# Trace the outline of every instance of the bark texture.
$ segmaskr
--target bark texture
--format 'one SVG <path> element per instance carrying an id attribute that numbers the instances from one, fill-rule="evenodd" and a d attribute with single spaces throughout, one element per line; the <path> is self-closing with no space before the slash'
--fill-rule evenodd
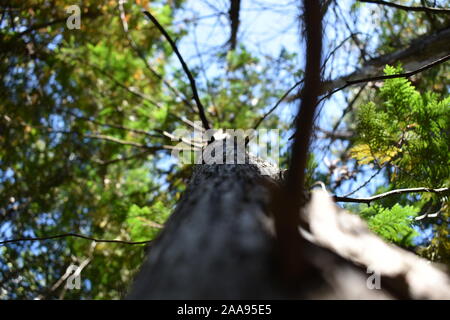
<path id="1" fill-rule="evenodd" d="M 200 165 L 195 168 L 190 184 L 173 214 L 168 221 L 162 234 L 154 243 L 131 292 L 128 298 L 149 299 L 175 299 L 188 298 L 192 299 L 223 298 L 258 298 L 280 296 L 280 291 L 275 280 L 274 243 L 270 230 L 270 221 L 266 215 L 267 211 L 268 189 L 258 181 L 261 175 L 257 165 L 247 164 L 243 165 Z M 264 177 L 269 181 L 271 177 Z"/>

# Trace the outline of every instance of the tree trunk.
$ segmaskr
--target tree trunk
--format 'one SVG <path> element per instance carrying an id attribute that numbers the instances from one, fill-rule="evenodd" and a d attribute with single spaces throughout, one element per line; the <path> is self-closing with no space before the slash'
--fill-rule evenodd
<path id="1" fill-rule="evenodd" d="M 252 164 L 197 165 L 187 189 L 161 234 L 152 244 L 148 255 L 128 295 L 127 299 L 259 299 L 263 298 L 374 299 L 407 298 L 450 298 L 450 281 L 447 275 L 411 253 L 386 243 L 368 230 L 365 224 L 358 216 L 350 214 L 337 207 L 326 193 L 314 192 L 305 220 L 309 225 L 308 230 L 300 230 L 306 243 L 304 250 L 298 254 L 313 267 L 303 275 L 301 287 L 294 289 L 286 285 L 278 267 L 279 259 L 270 208 L 271 189 L 279 183 L 279 170 L 260 160 L 254 159 Z M 381 290 L 371 290 L 368 285 L 367 267 L 373 264 L 381 273 Z M 383 255 L 390 256 L 389 261 L 384 260 Z"/>
<path id="2" fill-rule="evenodd" d="M 164 229 L 160 236 L 151 247 L 147 258 L 129 296 L 132 299 L 165 299 L 244 298 L 281 297 L 283 294 L 275 277 L 274 242 L 268 211 L 269 189 L 260 182 L 264 180 L 274 184 L 270 177 L 262 176 L 258 167 L 250 164 L 225 164 L 221 165 L 199 165 L 194 168 L 193 178 L 174 212 L 168 220 Z"/>

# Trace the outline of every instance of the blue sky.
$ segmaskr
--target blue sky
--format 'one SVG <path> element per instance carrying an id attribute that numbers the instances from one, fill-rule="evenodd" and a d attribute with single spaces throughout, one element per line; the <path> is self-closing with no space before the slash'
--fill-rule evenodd
<path id="1" fill-rule="evenodd" d="M 255 1 L 243 0 L 241 6 L 241 20 L 239 38 L 249 51 L 263 59 L 266 55 L 277 56 L 282 49 L 298 53 L 298 64 L 301 68 L 304 64 L 304 48 L 300 35 L 298 19 L 299 12 L 298 5 L 301 1 Z M 210 79 L 219 74 L 223 74 L 221 66 L 216 63 L 209 63 L 210 53 L 225 44 L 229 36 L 229 23 L 226 15 L 220 16 L 214 16 L 218 11 L 227 12 L 229 4 L 229 0 L 210 1 L 194 0 L 188 0 L 184 10 L 180 11 L 174 21 L 202 17 L 194 26 L 188 26 L 181 23 L 176 26 L 180 28 L 188 28 L 188 35 L 179 42 L 179 48 L 191 68 L 200 65 L 206 66 L 206 77 Z M 319 126 L 325 129 L 330 129 L 333 124 L 341 115 L 346 105 L 343 92 L 339 92 L 325 102 L 318 119 Z M 357 52 L 348 50 L 344 45 L 333 64 L 334 68 L 331 76 L 336 77 L 353 71 L 356 64 Z M 334 48 L 334 44 L 326 40 L 332 39 L 338 42 L 343 40 L 350 34 L 341 23 L 331 20 L 331 24 L 325 26 L 325 49 L 324 56 Z M 299 101 L 291 103 L 284 103 L 279 106 L 275 113 L 286 121 L 291 122 L 298 110 Z M 365 173 L 358 175 L 357 181 L 344 183 L 339 191 L 343 194 L 350 192 L 363 183 L 372 175 L 373 171 L 368 167 Z M 358 19 L 358 29 L 362 32 L 369 32 L 373 27 L 369 8 L 364 8 Z M 373 180 L 370 186 L 357 192 L 354 196 L 366 196 L 374 192 L 376 186 L 385 182 L 381 175 Z M 325 156 L 332 159 L 332 153 L 316 152 L 320 170 L 326 170 L 323 160 Z M 348 13 L 353 0 L 338 1 L 344 15 Z M 203 75 L 196 80 L 200 86 L 205 86 L 205 80 Z M 338 141 L 332 146 L 337 149 L 341 149 L 345 147 Z M 281 73 L 279 77 L 290 77 L 292 84 L 299 80 Z M 323 147 L 327 142 L 318 142 L 318 146 Z M 376 46 L 376 38 L 369 45 Z M 288 138 L 292 133 L 286 133 L 284 139 Z M 175 59 L 172 64 L 178 65 Z M 280 97 L 273 97 L 275 101 Z M 199 51 L 202 57 L 200 62 Z"/>

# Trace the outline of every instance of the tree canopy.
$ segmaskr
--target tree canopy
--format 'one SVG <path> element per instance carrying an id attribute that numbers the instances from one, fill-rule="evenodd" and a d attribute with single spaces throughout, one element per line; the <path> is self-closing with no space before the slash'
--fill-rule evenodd
<path id="1" fill-rule="evenodd" d="M 209 125 L 216 129 L 279 128 L 281 136 L 280 168 L 287 168 L 295 122 L 295 109 L 301 101 L 304 70 L 304 26 L 298 16 L 303 14 L 298 1 L 252 1 L 166 0 L 104 1 L 28 0 L 0 4 L 0 146 L 0 299 L 117 299 L 124 296 L 153 239 L 159 233 L 185 188 L 193 167 L 177 163 L 170 154 L 182 139 L 173 133 L 180 129 L 192 130 L 202 118 L 195 91 L 174 50 L 175 45 L 196 83 L 199 98 Z M 315 117 L 313 141 L 310 146 L 306 190 L 320 180 L 344 207 L 367 220 L 369 227 L 383 238 L 430 260 L 450 266 L 449 207 L 450 167 L 450 98 L 449 94 L 450 10 L 442 1 L 357 1 L 322 0 L 324 45 L 321 72 L 323 90 Z M 66 289 L 67 269 L 71 264 L 82 266 L 80 290 Z M 80 28 L 71 28 L 68 20 L 77 18 L 68 8 L 75 5 L 80 11 Z M 156 18 L 160 28 L 142 13 L 143 8 Z M 186 146 L 202 146 L 202 141 L 189 141 Z"/>

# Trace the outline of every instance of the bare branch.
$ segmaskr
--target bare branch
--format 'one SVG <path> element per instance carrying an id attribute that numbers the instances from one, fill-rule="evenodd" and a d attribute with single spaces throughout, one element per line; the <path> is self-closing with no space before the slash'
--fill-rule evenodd
<path id="1" fill-rule="evenodd" d="M 449 192 L 450 188 L 445 188 L 447 187 L 435 189 L 423 187 L 419 187 L 417 188 L 409 188 L 392 190 L 387 192 L 370 197 L 366 198 L 354 198 L 334 196 L 333 198 L 335 202 L 343 202 L 364 203 L 369 204 L 373 201 L 379 200 L 389 196 L 408 193 L 435 193 L 440 194 Z"/>
<path id="2" fill-rule="evenodd" d="M 182 65 L 183 69 L 187 76 L 189 80 L 191 88 L 193 92 L 193 96 L 198 108 L 200 118 L 205 129 L 210 129 L 209 123 L 206 117 L 203 105 L 200 100 L 194 78 L 191 73 L 188 67 L 180 53 L 176 45 L 162 25 L 158 22 L 156 18 L 147 11 L 142 12 L 154 23 L 170 44 L 175 53 L 179 60 Z"/>
<path id="3" fill-rule="evenodd" d="M 444 63 L 450 59 L 450 54 L 449 54 L 441 58 L 417 69 L 409 72 L 391 75 L 378 76 L 360 79 L 350 80 L 346 80 L 346 84 L 330 92 L 318 100 L 317 105 L 334 94 L 342 90 L 343 90 L 352 85 L 369 82 L 376 81 L 398 78 L 407 78 L 431 68 L 437 65 Z M 295 134 L 288 139 L 294 138 Z"/>
<path id="4" fill-rule="evenodd" d="M 159 109 L 164 108 L 160 104 L 152 99 L 147 95 L 143 93 L 132 87 L 127 86 L 115 78 L 115 77 L 96 65 L 83 60 L 77 57 L 71 56 L 71 58 L 76 59 L 85 64 L 86 64 L 96 70 L 100 73 L 105 76 L 112 81 L 121 88 L 127 91 L 137 97 L 141 99 L 150 103 Z M 196 128 L 199 130 L 204 131 L 204 129 L 196 125 L 192 122 L 170 111 L 169 110 L 169 114 L 178 120 L 183 122 L 194 128 Z"/>
<path id="5" fill-rule="evenodd" d="M 427 34 L 419 37 L 410 42 L 409 46 L 400 49 L 391 53 L 385 54 L 372 59 L 363 64 L 360 68 L 349 74 L 330 80 L 324 81 L 322 85 L 322 94 L 325 94 L 345 85 L 348 80 L 360 79 L 373 77 L 381 73 L 384 67 L 388 64 L 392 65 L 397 63 L 401 63 L 405 70 L 415 70 L 429 63 L 436 61 L 449 53 L 450 33 L 450 27 L 446 27 L 431 34 Z M 287 98 L 290 102 L 301 97 L 300 92 Z"/>
<path id="6" fill-rule="evenodd" d="M 384 167 L 385 166 L 380 166 L 365 182 L 358 187 L 352 191 L 343 196 L 342 198 L 345 198 L 357 192 L 365 187 L 381 172 Z"/>
<path id="7" fill-rule="evenodd" d="M 230 37 L 229 42 L 230 46 L 230 50 L 235 50 L 237 43 L 237 35 L 240 22 L 239 16 L 240 12 L 240 10 L 241 0 L 230 0 L 230 7 L 228 12 L 228 16 L 230 21 L 231 27 Z"/>
<path id="8" fill-rule="evenodd" d="M 138 158 L 143 157 L 151 153 L 149 150 L 144 150 L 144 151 L 137 153 L 124 157 L 119 157 L 114 159 L 106 160 L 94 159 L 93 161 L 98 164 L 104 166 L 108 166 L 108 165 L 120 162 L 124 162 Z"/>
<path id="9" fill-rule="evenodd" d="M 158 138 L 162 137 L 162 130 L 156 129 L 154 130 L 159 134 L 152 133 L 145 130 L 139 129 L 135 129 L 131 128 L 121 125 L 106 123 L 101 122 L 96 120 L 89 117 L 81 116 L 79 116 L 69 110 L 63 110 L 61 111 L 69 114 L 77 119 L 84 120 L 103 127 L 112 128 L 143 135 L 153 138 Z"/>
<path id="10" fill-rule="evenodd" d="M 273 107 L 260 118 L 254 126 L 255 131 L 261 123 L 276 109 L 291 92 L 301 84 L 303 83 L 304 79 L 302 79 L 296 83 L 289 89 L 285 92 L 281 98 L 277 101 Z"/>
<path id="11" fill-rule="evenodd" d="M 357 1 L 365 3 L 370 3 L 388 6 L 403 10 L 409 11 L 420 12 L 424 12 L 436 14 L 450 14 L 450 9 L 444 8 L 436 8 L 424 6 L 408 6 L 402 5 L 395 3 L 390 2 L 381 0 L 357 0 Z"/>
<path id="12" fill-rule="evenodd" d="M 62 238 L 69 237 L 73 237 L 80 238 L 97 242 L 108 243 L 116 243 L 132 245 L 147 244 L 153 241 L 152 240 L 140 241 L 135 242 L 133 241 L 118 240 L 100 239 L 95 238 L 79 234 L 73 233 L 65 233 L 56 235 L 44 237 L 28 237 L 12 239 L 0 241 L 0 246 L 9 243 L 13 243 L 27 241 L 41 241 Z"/>
<path id="13" fill-rule="evenodd" d="M 321 65 L 322 35 L 322 29 L 320 9 L 320 4 L 316 3 L 318 1 L 304 0 L 305 12 L 305 19 L 307 43 L 307 53 L 303 92 L 303 96 L 298 115 L 296 118 L 296 128 L 295 139 L 292 148 L 292 155 L 287 182 L 288 188 L 294 190 L 300 188 L 296 194 L 302 195 L 304 187 L 305 171 L 310 140 L 313 127 L 313 120 L 316 108 L 318 104 L 317 100 L 320 93 L 320 73 Z"/>
<path id="14" fill-rule="evenodd" d="M 391 79 L 398 78 L 403 78 L 401 77 L 407 78 L 431 68 L 437 65 L 444 63 L 450 59 L 450 54 L 449 54 L 437 60 L 423 66 L 415 70 L 408 72 L 399 74 L 389 75 L 378 76 L 360 79 L 350 80 L 346 80 L 346 84 L 332 91 L 326 95 L 321 98 L 318 102 L 319 103 L 333 95 L 333 94 L 346 88 L 352 85 L 361 83 Z"/>
<path id="15" fill-rule="evenodd" d="M 131 141 L 127 141 L 123 140 L 113 137 L 101 134 L 83 134 L 78 132 L 72 131 L 54 130 L 50 128 L 47 128 L 49 132 L 59 133 L 66 134 L 77 134 L 88 138 L 102 140 L 118 144 L 130 146 L 137 148 L 144 149 L 150 151 L 158 151 L 163 150 L 166 148 L 163 146 L 151 146 Z"/>
<path id="16" fill-rule="evenodd" d="M 316 127 L 316 130 L 320 132 L 325 136 L 322 137 L 327 138 L 333 140 L 348 140 L 354 136 L 354 133 L 351 131 L 343 131 L 331 130 L 333 131 L 328 130 L 318 127 Z"/>
<path id="17" fill-rule="evenodd" d="M 65 23 L 67 21 L 67 17 L 63 16 L 65 17 L 55 19 L 50 21 L 33 25 L 32 25 L 28 28 L 18 33 L 13 36 L 15 38 L 28 34 L 34 31 L 36 31 L 47 28 L 54 25 L 61 24 Z M 83 18 L 96 18 L 100 16 L 100 14 L 98 13 L 89 12 L 83 14 Z"/>
<path id="18" fill-rule="evenodd" d="M 339 119 L 334 125 L 332 129 L 332 132 L 335 132 L 338 128 L 345 117 L 353 108 L 354 105 L 359 97 L 366 87 L 367 84 L 363 84 L 359 90 L 347 106 L 342 113 L 341 117 Z"/>
<path id="19" fill-rule="evenodd" d="M 96 246 L 96 242 L 92 242 L 90 247 L 89 254 L 88 258 L 87 258 L 81 262 L 76 271 L 77 274 L 80 274 L 83 269 L 92 261 L 93 257 L 94 250 Z M 53 292 L 60 287 L 62 283 L 67 280 L 68 277 L 72 274 L 71 272 L 72 270 L 68 267 L 65 272 L 58 280 L 49 290 L 49 294 Z M 39 300 L 45 299 L 48 294 L 44 295 L 45 294 L 40 294 L 39 296 L 34 299 Z M 62 295 L 63 295 L 65 291 L 65 287 L 63 291 L 62 290 Z"/>
<path id="20" fill-rule="evenodd" d="M 304 0 L 304 20 L 306 32 L 306 63 L 303 92 L 303 97 L 296 121 L 296 136 L 292 147 L 291 158 L 286 184 L 281 190 L 275 190 L 272 202 L 275 226 L 283 272 L 287 285 L 298 286 L 310 265 L 303 253 L 305 244 L 298 231 L 300 222 L 299 212 L 305 204 L 304 190 L 305 176 L 309 145 L 313 127 L 313 120 L 317 104 L 317 99 L 320 93 L 320 78 L 322 43 L 322 16 L 320 2 L 316 0 Z"/>

